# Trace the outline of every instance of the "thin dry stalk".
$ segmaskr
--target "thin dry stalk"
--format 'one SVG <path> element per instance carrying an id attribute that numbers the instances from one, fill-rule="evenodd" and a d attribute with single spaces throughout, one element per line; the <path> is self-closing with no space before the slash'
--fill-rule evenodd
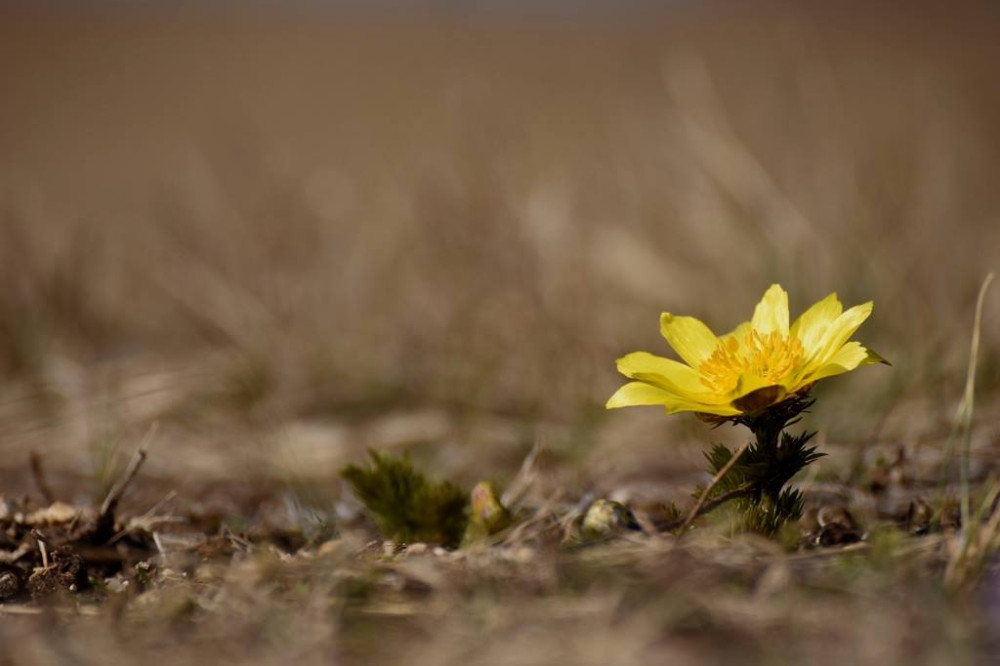
<path id="1" fill-rule="evenodd" d="M 967 525 L 970 518 L 969 465 L 971 442 L 971 426 L 974 408 L 975 386 L 975 379 L 980 341 L 982 317 L 985 295 L 995 275 L 991 272 L 984 280 L 980 288 L 977 299 L 970 349 L 969 364 L 963 397 L 956 414 L 956 421 L 961 429 L 963 437 L 963 452 L 961 464 L 962 497 L 961 505 L 963 525 Z"/>
<path id="2" fill-rule="evenodd" d="M 970 346 L 969 363 L 963 395 L 956 412 L 949 441 L 949 448 L 956 433 L 961 432 L 962 448 L 960 463 L 961 491 L 961 512 L 962 528 L 960 545 L 957 554 L 949 561 L 945 575 L 946 582 L 952 585 L 958 584 L 967 577 L 968 572 L 994 547 L 993 540 L 996 526 L 992 527 L 997 512 L 993 507 L 1000 492 L 1000 485 L 994 484 L 986 498 L 980 505 L 976 517 L 971 516 L 970 479 L 971 433 L 975 396 L 975 379 L 978 359 L 985 295 L 995 275 L 991 272 L 985 278 L 978 293 Z M 993 511 L 986 533 L 981 533 L 981 523 L 986 511 Z M 969 554 L 974 541 L 978 546 L 975 553 Z"/>
<path id="3" fill-rule="evenodd" d="M 540 444 L 536 443 L 525 457 L 517 474 L 508 486 L 501 499 L 501 504 L 509 508 L 513 508 L 520 502 L 536 480 L 538 476 L 537 460 L 542 449 Z"/>
<path id="4" fill-rule="evenodd" d="M 48 554 L 46 544 L 42 536 L 37 529 L 31 529 L 31 535 L 35 540 L 40 553 L 43 568 L 48 570 L 49 566 Z"/>
<path id="5" fill-rule="evenodd" d="M 112 515 L 128 487 L 139 471 L 147 456 L 147 450 L 158 428 L 158 423 L 154 422 L 150 427 L 129 463 L 127 468 L 121 479 L 111 488 L 100 509 L 100 518 L 105 519 Z"/>
<path id="6" fill-rule="evenodd" d="M 55 495 L 47 481 L 42 464 L 41 456 L 35 451 L 31 451 L 29 455 L 29 463 L 35 485 L 39 492 L 47 503 L 51 505 L 55 500 Z"/>
<path id="7" fill-rule="evenodd" d="M 726 475 L 749 447 L 750 443 L 745 441 L 718 473 L 713 478 L 709 485 L 704 490 L 682 525 L 679 534 L 683 535 L 695 519 L 729 500 L 744 494 L 746 490 L 741 488 L 729 492 L 707 504 L 706 503 L 709 494 Z"/>
<path id="8" fill-rule="evenodd" d="M 974 519 L 965 527 L 958 537 L 959 542 L 956 554 L 949 560 L 945 572 L 945 580 L 948 585 L 954 588 L 973 578 L 1000 544 L 997 539 L 1000 526 L 1000 511 L 995 506 L 1000 494 L 1000 483 L 994 483 L 981 503 Z M 983 526 L 982 521 L 987 512 L 991 512 L 989 520 Z"/>

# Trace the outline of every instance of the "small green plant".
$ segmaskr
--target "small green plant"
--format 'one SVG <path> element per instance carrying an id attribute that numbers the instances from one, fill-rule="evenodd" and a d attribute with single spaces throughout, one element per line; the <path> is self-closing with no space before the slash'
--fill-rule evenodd
<path id="1" fill-rule="evenodd" d="M 371 451 L 368 468 L 352 464 L 342 470 L 341 476 L 351 484 L 357 496 L 365 506 L 379 530 L 388 538 L 403 542 L 423 542 L 438 543 L 446 547 L 458 547 L 468 523 L 468 493 L 450 481 L 432 481 L 416 470 L 407 458 Z"/>
<path id="2" fill-rule="evenodd" d="M 739 530 L 772 536 L 778 533 L 787 521 L 799 519 L 802 511 L 802 497 L 800 491 L 784 486 L 802 469 L 824 455 L 808 444 L 815 434 L 809 432 L 793 435 L 784 432 L 784 428 L 797 422 L 801 413 L 811 404 L 811 400 L 799 398 L 781 404 L 756 416 L 733 419 L 738 423 L 748 427 L 756 438 L 734 462 L 734 453 L 723 444 L 716 444 L 706 455 L 710 472 L 719 479 L 708 495 L 708 500 L 732 499 L 739 512 Z M 728 464 L 730 468 L 726 474 L 722 473 Z"/>

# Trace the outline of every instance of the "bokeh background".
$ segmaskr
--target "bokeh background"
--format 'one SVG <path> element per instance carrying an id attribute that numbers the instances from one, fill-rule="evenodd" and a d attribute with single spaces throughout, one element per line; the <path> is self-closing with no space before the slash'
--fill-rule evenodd
<path id="1" fill-rule="evenodd" d="M 652 408 L 606 413 L 602 404 L 620 383 L 613 359 L 636 348 L 668 354 L 657 328 L 661 310 L 698 315 L 723 332 L 745 318 L 767 285 L 780 281 L 791 293 L 793 314 L 833 290 L 848 304 L 874 299 L 876 312 L 858 336 L 894 362 L 830 382 L 810 419 L 824 447 L 849 447 L 827 471 L 850 465 L 874 442 L 941 447 L 964 385 L 976 292 L 987 272 L 1000 266 L 1000 17 L 990 3 L 546 3 L 213 4 L 5 3 L 0 8 L 0 465 L 5 494 L 31 491 L 28 452 L 41 454 L 51 482 L 66 498 L 98 497 L 153 421 L 160 425 L 144 475 L 150 497 L 175 488 L 180 497 L 243 515 L 269 496 L 296 487 L 330 507 L 341 491 L 336 471 L 369 447 L 409 452 L 436 473 L 470 483 L 480 478 L 510 479 L 530 447 L 540 443 L 559 461 L 566 497 L 639 488 L 684 498 L 698 480 L 704 442 L 739 436 Z M 995 292 L 986 300 L 973 452 L 996 444 L 1000 363 L 1000 306 Z"/>

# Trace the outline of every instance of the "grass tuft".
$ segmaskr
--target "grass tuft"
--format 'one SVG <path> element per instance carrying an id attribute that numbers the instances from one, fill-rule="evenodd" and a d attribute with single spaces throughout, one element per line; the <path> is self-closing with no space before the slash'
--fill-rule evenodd
<path id="1" fill-rule="evenodd" d="M 447 547 L 455 547 L 460 543 L 467 524 L 468 495 L 463 489 L 448 481 L 432 481 L 414 468 L 408 459 L 370 450 L 370 466 L 366 468 L 351 464 L 341 472 L 342 477 L 351 483 L 357 496 L 365 505 L 379 529 L 386 537 L 406 543 L 419 542 L 438 543 Z"/>

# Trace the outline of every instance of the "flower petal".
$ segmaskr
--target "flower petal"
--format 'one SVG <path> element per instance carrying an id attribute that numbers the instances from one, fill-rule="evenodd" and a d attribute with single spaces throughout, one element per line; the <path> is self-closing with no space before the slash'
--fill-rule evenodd
<path id="1" fill-rule="evenodd" d="M 758 394 L 757 398 L 752 401 L 755 405 L 759 402 L 759 398 L 766 395 L 773 398 L 768 404 L 779 401 L 788 393 L 783 385 L 762 378 L 752 374 L 741 374 L 736 388 L 730 397 L 731 403 L 736 406 L 742 411 L 755 411 L 761 407 L 757 406 L 753 409 L 747 409 L 740 404 L 744 398 L 753 394 Z"/>
<path id="2" fill-rule="evenodd" d="M 758 412 L 780 401 L 786 394 L 784 387 L 780 385 L 768 385 L 750 392 L 732 401 L 733 406 L 737 408 L 744 413 L 753 413 Z"/>
<path id="3" fill-rule="evenodd" d="M 740 346 L 740 348 L 744 348 L 748 340 L 748 334 L 752 332 L 753 328 L 752 323 L 748 321 L 742 323 L 728 333 L 719 337 L 719 341 L 726 341 L 734 338 Z"/>
<path id="4" fill-rule="evenodd" d="M 622 386 L 606 403 L 606 408 L 611 409 L 630 406 L 663 405 L 669 413 L 687 411 L 709 413 L 725 416 L 738 414 L 738 411 L 727 404 L 705 404 L 695 400 L 687 399 L 655 386 L 643 382 L 635 381 Z"/>
<path id="5" fill-rule="evenodd" d="M 821 366 L 833 361 L 832 359 L 870 315 L 873 308 L 873 302 L 869 302 L 849 308 L 834 320 L 827 328 L 818 351 L 810 360 L 811 367 Z"/>
<path id="6" fill-rule="evenodd" d="M 606 408 L 609 409 L 633 406 L 656 405 L 664 405 L 674 397 L 662 389 L 643 382 L 629 382 L 616 391 L 606 403 Z"/>
<path id="7" fill-rule="evenodd" d="M 827 330 L 832 323 L 842 314 L 843 309 L 836 293 L 832 293 L 811 306 L 795 321 L 790 330 L 790 335 L 798 337 L 803 346 L 805 359 L 810 359 L 819 352 Z"/>
<path id="8" fill-rule="evenodd" d="M 843 345 L 835 355 L 825 364 L 805 379 L 805 383 L 811 383 L 820 379 L 846 373 L 864 365 L 880 363 L 887 363 L 880 355 L 866 348 L 856 341 L 852 341 Z"/>
<path id="9" fill-rule="evenodd" d="M 681 412 L 693 412 L 701 414 L 709 414 L 722 417 L 736 416 L 741 412 L 731 405 L 727 404 L 704 405 L 696 402 L 678 401 L 665 406 L 668 413 L 673 414 Z"/>
<path id="10" fill-rule="evenodd" d="M 865 365 L 872 365 L 876 363 L 889 363 L 877 353 L 863 346 L 858 341 L 852 341 L 844 345 L 825 365 L 805 379 L 805 383 L 811 383 L 823 378 L 840 375 Z"/>
<path id="11" fill-rule="evenodd" d="M 689 399 L 701 403 L 714 404 L 727 402 L 726 397 L 712 394 L 702 382 L 700 375 L 689 366 L 674 360 L 658 356 L 645 352 L 633 352 L 617 360 L 618 371 L 627 377 L 654 385 L 672 393 L 681 398 Z"/>
<path id="12" fill-rule="evenodd" d="M 751 322 L 754 329 L 762 334 L 766 334 L 776 330 L 783 336 L 787 336 L 789 332 L 789 318 L 788 295 L 780 285 L 774 283 L 768 289 L 756 307 Z"/>
<path id="13" fill-rule="evenodd" d="M 701 321 L 693 317 L 671 315 L 670 313 L 662 313 L 660 322 L 661 326 L 661 334 L 684 361 L 693 368 L 697 367 L 712 354 L 716 347 L 718 340 L 713 332 Z"/>

